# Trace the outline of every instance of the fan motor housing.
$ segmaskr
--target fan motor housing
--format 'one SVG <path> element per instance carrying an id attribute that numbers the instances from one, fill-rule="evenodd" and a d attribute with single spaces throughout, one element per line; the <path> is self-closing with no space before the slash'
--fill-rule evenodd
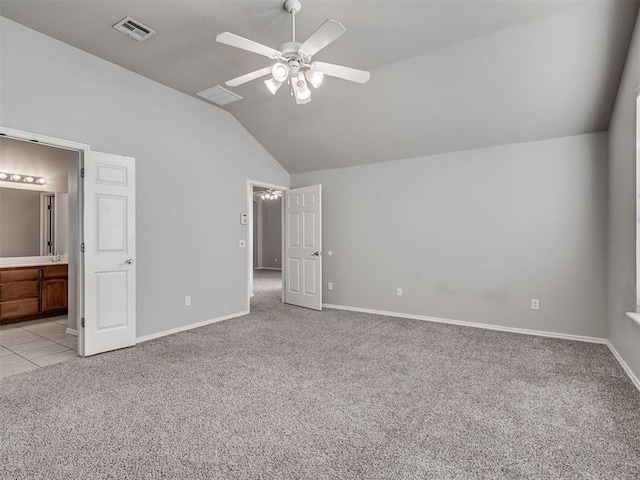
<path id="1" fill-rule="evenodd" d="M 286 42 L 281 45 L 279 49 L 283 57 L 287 59 L 300 59 L 299 49 L 303 43 L 297 42 Z"/>

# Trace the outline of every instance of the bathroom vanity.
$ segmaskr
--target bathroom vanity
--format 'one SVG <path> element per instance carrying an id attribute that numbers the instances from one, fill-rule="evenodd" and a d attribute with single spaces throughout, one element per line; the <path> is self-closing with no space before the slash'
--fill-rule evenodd
<path id="1" fill-rule="evenodd" d="M 3 266 L 0 262 L 0 324 L 4 324 L 68 314 L 68 265 L 62 262 L 50 263 Z"/>

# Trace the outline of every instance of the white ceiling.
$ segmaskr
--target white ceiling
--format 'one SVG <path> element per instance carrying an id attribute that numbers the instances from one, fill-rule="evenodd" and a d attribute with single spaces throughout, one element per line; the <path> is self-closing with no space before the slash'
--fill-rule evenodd
<path id="1" fill-rule="evenodd" d="M 371 71 L 371 81 L 363 86 L 328 77 L 308 105 L 298 106 L 283 88 L 275 97 L 269 94 L 260 79 L 232 90 L 245 98 L 226 107 L 290 173 L 324 169 L 606 130 L 638 7 L 638 0 L 415 0 L 411 1 L 303 0 L 304 8 L 297 18 L 297 37 L 303 41 L 328 17 L 343 22 L 348 32 L 313 58 Z M 276 48 L 291 36 L 290 16 L 283 10 L 281 0 L 183 1 L 25 0 L 0 1 L 0 14 L 133 71 L 191 95 L 206 88 L 269 64 L 267 58 L 216 43 L 215 36 L 226 30 Z M 136 42 L 110 28 L 127 14 L 159 32 L 143 43 Z"/>

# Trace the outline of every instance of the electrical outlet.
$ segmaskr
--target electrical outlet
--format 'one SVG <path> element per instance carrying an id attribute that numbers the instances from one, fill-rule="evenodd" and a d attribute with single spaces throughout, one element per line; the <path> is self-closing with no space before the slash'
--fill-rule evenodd
<path id="1" fill-rule="evenodd" d="M 185 296 L 185 306 L 191 306 L 191 296 Z"/>
<path id="2" fill-rule="evenodd" d="M 403 291 L 402 288 L 398 287 L 396 290 L 396 294 L 397 296 L 401 296 L 403 295 Z"/>
<path id="3" fill-rule="evenodd" d="M 333 290 L 333 284 L 332 282 L 328 282 L 328 290 Z"/>
<path id="4" fill-rule="evenodd" d="M 531 299 L 531 309 L 534 310 L 539 310 L 540 308 L 540 306 L 539 299 Z"/>
<path id="5" fill-rule="evenodd" d="M 278 262 L 278 258 L 275 258 L 275 262 L 277 263 Z"/>
<path id="6" fill-rule="evenodd" d="M 242 239 L 240 240 L 239 241 L 239 247 L 241 248 L 245 248 L 246 246 L 246 240 Z"/>

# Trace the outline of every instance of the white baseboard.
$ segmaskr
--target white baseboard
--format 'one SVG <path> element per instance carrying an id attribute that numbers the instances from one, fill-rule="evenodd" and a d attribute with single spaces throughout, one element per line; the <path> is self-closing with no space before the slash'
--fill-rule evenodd
<path id="1" fill-rule="evenodd" d="M 602 344 L 608 344 L 607 340 L 603 338 L 576 335 L 527 329 L 480 323 L 456 320 L 427 316 L 369 309 L 328 304 L 323 304 L 323 307 L 358 312 L 402 318 L 412 319 L 440 323 L 471 327 L 515 333 L 563 339 Z"/>
<path id="2" fill-rule="evenodd" d="M 607 345 L 610 350 L 616 359 L 620 364 L 635 386 L 640 392 L 640 380 L 638 379 L 619 353 L 617 351 L 609 341 L 607 341 Z"/>
<path id="3" fill-rule="evenodd" d="M 75 329 L 67 328 L 66 331 L 67 334 L 72 334 L 70 335 L 78 336 L 77 330 Z"/>
<path id="4" fill-rule="evenodd" d="M 139 337 L 136 338 L 136 343 L 140 343 L 181 332 L 205 326 L 211 324 L 235 318 L 249 314 L 249 311 L 242 311 L 208 320 L 163 331 Z"/>

